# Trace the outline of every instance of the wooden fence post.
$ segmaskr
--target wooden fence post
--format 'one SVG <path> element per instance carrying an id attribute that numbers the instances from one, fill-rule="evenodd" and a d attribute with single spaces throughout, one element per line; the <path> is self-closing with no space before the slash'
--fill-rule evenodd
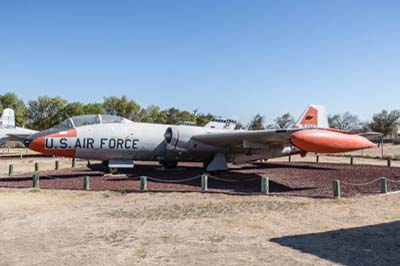
<path id="1" fill-rule="evenodd" d="M 353 165 L 354 164 L 354 160 L 352 155 L 350 158 L 350 164 Z"/>
<path id="2" fill-rule="evenodd" d="M 40 179 L 38 174 L 36 172 L 33 176 L 33 187 L 35 188 L 39 188 L 39 179 Z"/>
<path id="3" fill-rule="evenodd" d="M 387 193 L 387 181 L 386 177 L 381 177 L 380 181 L 380 185 L 381 193 Z"/>
<path id="4" fill-rule="evenodd" d="M 140 179 L 140 190 L 142 191 L 146 191 L 147 189 L 147 177 L 145 176 L 141 176 Z"/>
<path id="5" fill-rule="evenodd" d="M 9 176 L 13 175 L 13 172 L 14 168 L 13 164 L 10 164 L 9 167 Z"/>
<path id="6" fill-rule="evenodd" d="M 335 199 L 339 199 L 341 197 L 340 182 L 339 180 L 334 180 L 333 183 L 333 196 Z"/>
<path id="7" fill-rule="evenodd" d="M 84 190 L 89 190 L 90 188 L 90 180 L 89 176 L 85 176 L 84 178 L 83 187 Z"/>
<path id="8" fill-rule="evenodd" d="M 208 189 L 208 176 L 204 174 L 201 177 L 201 187 L 202 191 L 207 191 Z"/>
<path id="9" fill-rule="evenodd" d="M 59 162 L 57 159 L 55 162 L 55 170 L 59 170 Z"/>
<path id="10" fill-rule="evenodd" d="M 75 158 L 73 158 L 72 161 L 72 168 L 75 168 L 76 164 Z"/>
<path id="11" fill-rule="evenodd" d="M 261 179 L 261 192 L 265 194 L 269 194 L 269 177 L 265 176 L 262 176 Z"/>
<path id="12" fill-rule="evenodd" d="M 39 163 L 37 162 L 35 162 L 35 172 L 38 172 L 39 170 Z"/>

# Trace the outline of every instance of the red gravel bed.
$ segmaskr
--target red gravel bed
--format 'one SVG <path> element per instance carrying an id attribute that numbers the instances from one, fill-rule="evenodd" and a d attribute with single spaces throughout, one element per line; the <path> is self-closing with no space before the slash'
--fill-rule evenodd
<path id="1" fill-rule="evenodd" d="M 332 164 L 324 163 L 317 164 L 313 163 L 261 163 L 245 165 L 241 167 L 232 166 L 230 172 L 220 173 L 213 175 L 228 180 L 216 180 L 209 176 L 208 189 L 214 192 L 239 193 L 259 193 L 261 185 L 260 176 L 269 176 L 270 182 L 270 193 L 280 195 L 293 195 L 313 197 L 332 197 L 332 181 L 336 179 L 341 181 L 342 196 L 346 197 L 361 194 L 372 194 L 380 192 L 379 181 L 365 185 L 351 185 L 346 183 L 360 184 L 368 183 L 384 176 L 397 182 L 388 181 L 388 191 L 395 191 L 400 190 L 400 168 L 390 168 L 381 166 Z M 84 167 L 63 169 L 56 171 L 40 171 L 40 187 L 51 189 L 83 189 L 83 176 L 90 176 L 90 190 L 103 190 L 138 191 L 140 186 L 139 176 L 149 176 L 148 190 L 159 191 L 200 191 L 200 178 L 186 181 L 184 179 L 201 175 L 203 171 L 199 164 L 189 163 L 180 164 L 178 168 L 162 170 L 157 163 L 139 163 L 133 169 L 117 175 L 105 174 L 104 169 L 101 165 L 92 165 L 91 169 Z M 0 177 L 0 187 L 28 188 L 32 186 L 32 173 L 28 174 Z"/>

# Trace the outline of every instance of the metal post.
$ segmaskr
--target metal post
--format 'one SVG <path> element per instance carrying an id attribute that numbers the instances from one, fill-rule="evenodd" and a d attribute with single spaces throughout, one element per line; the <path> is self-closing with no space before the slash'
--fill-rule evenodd
<path id="1" fill-rule="evenodd" d="M 55 170 L 59 170 L 59 162 L 57 159 L 55 162 Z"/>
<path id="2" fill-rule="evenodd" d="M 13 164 L 10 164 L 9 167 L 9 176 L 13 175 L 13 172 L 14 168 Z"/>
<path id="3" fill-rule="evenodd" d="M 262 176 L 261 179 L 261 192 L 265 194 L 269 194 L 269 177 L 265 176 Z"/>
<path id="4" fill-rule="evenodd" d="M 72 160 L 72 168 L 74 168 L 76 166 L 76 162 L 74 157 Z"/>
<path id="5" fill-rule="evenodd" d="M 39 179 L 40 179 L 38 174 L 34 174 L 33 177 L 33 187 L 35 188 L 39 188 Z"/>
<path id="6" fill-rule="evenodd" d="M 38 172 L 39 170 L 39 163 L 37 162 L 35 162 L 35 172 Z"/>
<path id="7" fill-rule="evenodd" d="M 319 155 L 316 155 L 316 162 L 318 165 L 319 161 Z"/>
<path id="8" fill-rule="evenodd" d="M 90 188 L 90 180 L 89 176 L 85 176 L 84 178 L 83 187 L 84 190 L 89 190 Z"/>
<path id="9" fill-rule="evenodd" d="M 333 196 L 335 199 L 339 199 L 341 197 L 340 182 L 339 180 L 334 180 L 333 183 Z"/>
<path id="10" fill-rule="evenodd" d="M 391 160 L 389 158 L 387 161 L 387 166 L 390 167 L 391 167 Z"/>
<path id="11" fill-rule="evenodd" d="M 353 165 L 354 161 L 353 156 L 351 156 L 350 159 L 350 164 Z"/>
<path id="12" fill-rule="evenodd" d="M 140 190 L 142 191 L 146 191 L 147 189 L 147 177 L 145 176 L 141 176 L 140 179 Z"/>
<path id="13" fill-rule="evenodd" d="M 208 176 L 204 174 L 201 177 L 201 187 L 202 191 L 207 191 L 208 189 Z"/>
<path id="14" fill-rule="evenodd" d="M 20 153 L 20 160 L 22 160 L 23 159 L 22 150 Z"/>
<path id="15" fill-rule="evenodd" d="M 289 164 L 291 161 L 291 155 L 289 155 L 288 160 Z"/>
<path id="16" fill-rule="evenodd" d="M 381 193 L 387 193 L 387 181 L 386 177 L 381 177 L 380 181 L 380 185 Z"/>
<path id="17" fill-rule="evenodd" d="M 91 164 L 90 160 L 87 160 L 87 167 L 90 167 L 91 165 Z"/>

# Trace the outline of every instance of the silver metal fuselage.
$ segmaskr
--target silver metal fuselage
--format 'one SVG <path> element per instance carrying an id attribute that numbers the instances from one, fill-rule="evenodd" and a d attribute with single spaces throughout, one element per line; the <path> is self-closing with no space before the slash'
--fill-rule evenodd
<path id="1" fill-rule="evenodd" d="M 74 157 L 79 158 L 99 160 L 117 160 L 172 161 L 208 162 L 218 153 L 223 153 L 227 161 L 239 163 L 260 159 L 264 159 L 286 155 L 283 150 L 283 146 L 275 147 L 268 147 L 268 149 L 258 149 L 252 152 L 246 153 L 242 146 L 228 148 L 224 146 L 208 145 L 192 139 L 194 135 L 210 134 L 220 132 L 226 132 L 226 130 L 184 125 L 171 125 L 144 123 L 138 123 L 130 121 L 126 123 L 100 124 L 81 126 L 65 131 L 59 131 L 56 135 L 50 134 L 44 137 L 44 151 L 49 154 L 53 151 L 74 151 Z M 164 135 L 169 128 L 172 133 L 172 140 L 168 143 Z M 68 132 L 74 131 L 74 137 Z"/>

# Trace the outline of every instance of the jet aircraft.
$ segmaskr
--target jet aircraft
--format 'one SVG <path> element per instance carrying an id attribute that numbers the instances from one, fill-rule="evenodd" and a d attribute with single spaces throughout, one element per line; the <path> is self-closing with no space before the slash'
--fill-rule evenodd
<path id="1" fill-rule="evenodd" d="M 326 108 L 318 105 L 310 105 L 306 109 L 293 128 L 272 130 L 234 130 L 236 121 L 221 119 L 209 122 L 205 127 L 185 125 L 169 125 L 133 122 L 122 117 L 107 115 L 86 115 L 73 117 L 50 129 L 31 135 L 24 140 L 25 145 L 31 149 L 45 154 L 69 157 L 107 161 L 110 171 L 115 172 L 119 168 L 128 168 L 133 167 L 133 160 L 152 161 L 158 161 L 166 167 L 174 167 L 179 162 L 203 162 L 207 171 L 228 170 L 227 162 L 239 164 L 253 161 L 297 154 L 304 155 L 309 152 L 318 153 L 339 153 L 369 148 L 377 146 L 366 138 L 352 133 L 329 128 Z"/>
<path id="2" fill-rule="evenodd" d="M 8 142 L 17 141 L 21 142 L 27 137 L 37 132 L 37 131 L 24 128 L 18 127 L 15 126 L 15 117 L 14 110 L 13 110 L 9 108 L 4 109 L 4 110 L 0 119 L 0 143 L 4 143 Z"/>

